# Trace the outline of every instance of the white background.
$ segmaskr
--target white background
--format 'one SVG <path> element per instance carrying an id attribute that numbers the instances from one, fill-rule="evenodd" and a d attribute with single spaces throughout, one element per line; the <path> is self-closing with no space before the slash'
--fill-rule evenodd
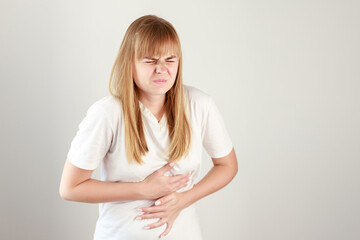
<path id="1" fill-rule="evenodd" d="M 126 30 L 135 19 L 146 14 L 154 14 L 167 20 L 173 24 L 181 40 L 184 58 L 183 75 L 185 84 L 195 86 L 213 96 L 225 122 L 235 147 L 239 164 L 239 172 L 231 183 L 219 191 L 197 202 L 204 240 L 233 239 L 251 240 L 360 239 L 360 233 L 360 176 L 360 112 L 360 1 L 288 1 L 144 1 L 61 1 L 0 1 L 0 146 L 1 150 L 0 185 L 0 239 L 88 240 L 92 238 L 98 213 L 98 205 L 66 201 L 60 198 L 58 190 L 66 155 L 79 124 L 91 103 L 108 94 L 108 82 L 112 66 Z M 204 153 L 203 176 L 211 166 L 211 159 Z M 99 176 L 99 168 L 94 176 Z"/>

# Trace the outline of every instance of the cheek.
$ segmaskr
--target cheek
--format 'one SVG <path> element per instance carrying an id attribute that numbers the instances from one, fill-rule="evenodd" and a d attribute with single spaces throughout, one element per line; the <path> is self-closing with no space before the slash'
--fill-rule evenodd
<path id="1" fill-rule="evenodd" d="M 146 78 L 152 74 L 154 70 L 154 68 L 150 67 L 143 67 L 137 71 L 137 75 L 140 79 L 145 78 Z"/>
<path id="2" fill-rule="evenodd" d="M 173 75 L 176 75 L 178 68 L 178 66 L 172 66 L 171 65 L 170 70 Z"/>

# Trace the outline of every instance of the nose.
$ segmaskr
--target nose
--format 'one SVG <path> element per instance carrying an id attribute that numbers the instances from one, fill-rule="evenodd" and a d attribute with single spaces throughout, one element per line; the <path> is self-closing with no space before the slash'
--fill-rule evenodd
<path id="1" fill-rule="evenodd" d="M 164 73 L 166 70 L 166 68 L 163 63 L 159 62 L 156 66 L 156 73 Z"/>

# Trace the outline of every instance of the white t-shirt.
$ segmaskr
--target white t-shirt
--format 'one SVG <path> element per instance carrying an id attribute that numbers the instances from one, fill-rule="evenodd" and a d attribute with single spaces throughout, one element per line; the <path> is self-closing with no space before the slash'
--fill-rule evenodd
<path id="1" fill-rule="evenodd" d="M 165 154 L 166 148 L 170 145 L 170 140 L 167 126 L 166 113 L 159 122 L 151 112 L 139 101 L 143 119 L 145 135 L 149 151 L 142 158 L 146 165 L 129 164 L 126 157 L 125 136 L 122 107 L 120 103 L 115 97 L 108 95 L 97 101 L 90 106 L 85 117 L 80 124 L 67 155 L 68 159 L 76 166 L 83 169 L 94 170 L 101 164 L 101 180 L 112 182 L 138 182 L 143 180 L 149 175 L 166 164 L 169 158 Z M 203 147 L 212 158 L 224 157 L 232 151 L 233 145 L 225 126 L 224 122 L 211 96 L 192 86 L 184 85 L 185 101 L 192 130 L 191 148 L 188 156 L 178 161 L 168 175 L 182 174 L 191 172 L 189 184 L 177 192 L 188 191 L 199 181 Z M 160 227 L 148 230 L 143 227 L 149 224 L 159 221 L 159 218 L 151 219 L 135 220 L 136 216 L 142 214 L 136 208 L 154 205 L 154 200 L 132 200 L 113 202 L 99 203 L 99 214 L 94 235 L 94 240 L 145 240 L 158 239 L 161 233 L 165 232 L 166 224 Z M 201 231 L 194 203 L 180 212 L 170 232 L 164 239 L 178 240 L 202 240 Z"/>

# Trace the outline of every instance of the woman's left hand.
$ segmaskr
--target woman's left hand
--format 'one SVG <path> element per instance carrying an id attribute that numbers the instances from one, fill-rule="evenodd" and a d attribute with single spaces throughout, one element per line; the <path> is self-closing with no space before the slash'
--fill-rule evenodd
<path id="1" fill-rule="evenodd" d="M 144 215 L 139 215 L 137 219 L 142 219 L 161 218 L 158 222 L 148 225 L 144 228 L 149 229 L 159 227 L 166 223 L 167 227 L 160 237 L 166 236 L 170 231 L 177 217 L 181 211 L 186 206 L 182 200 L 182 196 L 183 198 L 182 192 L 174 192 L 157 199 L 154 206 L 148 207 L 143 207 L 139 209 L 146 213 Z"/>

